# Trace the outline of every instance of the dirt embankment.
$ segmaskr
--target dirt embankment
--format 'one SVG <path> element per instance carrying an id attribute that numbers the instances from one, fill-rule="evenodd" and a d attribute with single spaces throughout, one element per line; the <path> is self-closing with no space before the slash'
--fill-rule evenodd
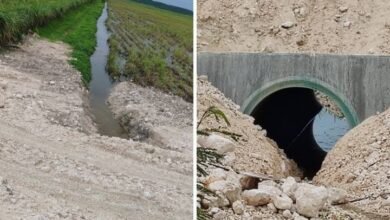
<path id="1" fill-rule="evenodd" d="M 175 151 L 155 145 L 117 138 L 112 138 L 99 135 L 88 113 L 86 91 L 81 84 L 80 73 L 74 70 L 68 63 L 70 50 L 66 45 L 31 39 L 18 49 L 0 54 L 0 186 L 1 208 L 0 219 L 158 219 L 187 219 L 193 214 L 188 207 L 192 207 L 192 169 L 188 169 L 190 162 L 187 157 L 188 149 Z"/>
<path id="2" fill-rule="evenodd" d="M 346 134 L 327 155 L 321 169 L 314 179 L 316 183 L 345 189 L 356 198 L 362 198 L 364 200 L 354 203 L 358 208 L 370 213 L 374 213 L 382 215 L 383 219 L 390 218 L 390 108 L 388 110 L 378 115 L 373 116 L 367 119 L 358 126 Z"/>
<path id="3" fill-rule="evenodd" d="M 266 137 L 264 131 L 260 127 L 253 124 L 254 120 L 252 117 L 245 115 L 239 111 L 239 106 L 235 104 L 227 98 L 217 89 L 206 80 L 200 78 L 197 82 L 198 88 L 198 102 L 197 111 L 198 119 L 202 117 L 203 113 L 211 106 L 215 106 L 225 114 L 231 125 L 229 126 L 216 121 L 214 117 L 210 117 L 203 121 L 199 129 L 211 129 L 215 128 L 242 135 L 237 142 L 232 139 L 227 135 L 222 135 L 226 138 L 229 138 L 235 145 L 234 149 L 227 153 L 228 163 L 232 168 L 238 172 L 248 172 L 260 174 L 265 174 L 277 178 L 281 178 L 290 175 L 300 176 L 297 166 L 293 161 L 288 159 L 282 150 L 271 140 Z M 198 143 L 203 141 L 204 136 L 198 136 Z"/>
<path id="4" fill-rule="evenodd" d="M 390 7 L 390 2 L 385 0 L 369 1 L 347 0 L 332 1 L 322 0 L 317 1 L 307 0 L 278 1 L 272 0 L 249 0 L 245 1 L 225 0 L 198 0 L 198 43 L 199 51 L 236 51 L 291 52 L 337 53 L 348 54 L 390 54 L 390 20 L 388 14 Z"/>
<path id="5" fill-rule="evenodd" d="M 217 52 L 282 52 L 293 53 L 297 52 L 318 53 L 349 54 L 390 54 L 390 20 L 388 14 L 390 7 L 390 2 L 382 0 L 374 1 L 343 0 L 337 1 L 326 1 L 294 0 L 285 2 L 272 0 L 250 0 L 242 2 L 230 0 L 198 0 L 198 45 L 199 51 Z M 389 187 L 389 141 L 390 137 L 388 120 L 389 116 L 389 109 L 386 112 L 368 119 L 359 126 L 351 131 L 337 143 L 326 158 L 321 169 L 315 179 L 315 183 L 338 187 L 347 190 L 352 198 L 363 198 L 363 200 L 349 204 L 347 208 L 362 214 L 368 219 L 389 219 L 389 195 L 387 191 Z M 242 158 L 248 157 L 253 151 L 249 149 Z M 338 108 L 333 110 L 330 102 L 330 110 L 337 112 Z"/>
<path id="6" fill-rule="evenodd" d="M 208 107 L 215 106 L 226 114 L 232 126 L 225 126 L 223 122 L 217 122 L 214 117 L 210 117 L 203 121 L 199 129 L 201 130 L 214 128 L 243 135 L 238 142 L 225 135 L 215 132 L 209 136 L 198 135 L 198 147 L 212 147 L 219 151 L 223 151 L 224 158 L 222 162 L 226 170 L 211 166 L 207 170 L 209 174 L 198 179 L 207 189 L 213 191 L 215 195 L 198 192 L 198 206 L 216 219 L 302 219 L 386 219 L 388 211 L 390 194 L 387 194 L 389 162 L 388 142 L 389 130 L 390 111 L 374 118 L 368 120 L 345 136 L 331 152 L 325 161 L 323 167 L 313 182 L 306 179 L 300 180 L 301 175 L 294 162 L 286 158 L 284 152 L 271 140 L 266 137 L 266 131 L 253 124 L 253 118 L 242 114 L 234 103 L 226 97 L 202 77 L 198 81 L 198 118 L 201 118 Z M 368 131 L 379 125 L 371 139 Z M 357 203 L 351 201 L 365 197 L 370 196 Z M 377 147 L 371 149 L 368 142 Z"/>
<path id="7" fill-rule="evenodd" d="M 185 101 L 180 97 L 164 93 L 154 88 L 148 87 L 143 87 L 131 82 L 123 82 L 114 87 L 108 100 L 110 107 L 122 125 L 127 131 L 131 139 L 140 140 L 169 150 L 181 152 L 187 159 L 187 164 L 183 164 L 188 170 L 192 170 L 192 163 L 193 129 L 192 124 L 193 104 Z"/>

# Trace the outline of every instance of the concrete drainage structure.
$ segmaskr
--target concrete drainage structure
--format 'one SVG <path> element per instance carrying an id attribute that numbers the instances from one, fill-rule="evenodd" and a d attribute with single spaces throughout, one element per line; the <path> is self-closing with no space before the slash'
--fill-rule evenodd
<path id="1" fill-rule="evenodd" d="M 315 99 L 313 90 L 318 90 L 329 97 L 338 105 L 352 128 L 368 117 L 384 110 L 390 106 L 390 91 L 386 82 L 390 82 L 390 56 L 337 55 L 319 54 L 274 54 L 252 53 L 198 53 L 198 75 L 206 74 L 210 82 L 236 103 L 241 106 L 241 110 L 245 113 L 253 116 L 257 123 L 261 124 L 267 131 L 269 137 L 275 140 L 290 158 L 294 159 L 304 171 L 306 176 L 311 177 L 318 171 L 326 154 L 319 147 L 314 138 L 312 129 L 313 119 L 322 107 Z"/>

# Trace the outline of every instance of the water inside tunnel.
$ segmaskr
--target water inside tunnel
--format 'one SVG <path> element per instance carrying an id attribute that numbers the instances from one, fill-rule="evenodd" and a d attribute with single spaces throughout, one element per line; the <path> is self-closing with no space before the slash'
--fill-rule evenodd
<path id="1" fill-rule="evenodd" d="M 286 88 L 278 91 L 268 96 L 259 103 L 251 114 L 255 119 L 255 123 L 267 130 L 267 136 L 275 141 L 279 147 L 283 149 L 287 156 L 295 161 L 303 172 L 305 177 L 312 178 L 320 168 L 323 161 L 328 151 L 333 147 L 337 140 L 345 134 L 350 128 L 348 122 L 335 116 L 321 105 L 316 96 L 314 90 L 305 88 Z"/>

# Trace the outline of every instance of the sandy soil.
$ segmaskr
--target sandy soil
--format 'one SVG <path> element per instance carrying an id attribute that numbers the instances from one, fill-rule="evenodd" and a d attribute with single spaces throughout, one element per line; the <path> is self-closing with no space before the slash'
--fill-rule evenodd
<path id="1" fill-rule="evenodd" d="M 235 1 L 231 0 L 198 0 L 198 51 L 221 52 L 257 52 L 274 53 L 281 52 L 294 53 L 298 52 L 344 54 L 390 54 L 390 18 L 388 14 L 390 7 L 390 2 L 384 0 L 368 1 L 348 0 L 328 1 L 292 0 L 286 1 L 260 0 Z M 389 219 L 389 211 L 389 156 L 389 141 L 390 137 L 388 120 L 389 116 L 389 109 L 385 113 L 368 119 L 340 140 L 326 158 L 322 168 L 315 178 L 317 184 L 331 185 L 348 190 L 354 198 L 368 198 L 344 208 L 366 215 L 368 219 Z M 332 112 L 339 111 L 328 103 Z"/>
<path id="2" fill-rule="evenodd" d="M 332 157 L 333 151 L 325 166 L 325 171 L 321 171 L 315 182 L 306 179 L 300 180 L 301 174 L 293 161 L 287 159 L 282 150 L 278 148 L 276 144 L 265 136 L 264 130 L 253 124 L 253 118 L 241 113 L 237 105 L 227 98 L 207 81 L 203 75 L 198 80 L 198 118 L 200 118 L 205 110 L 211 106 L 216 106 L 225 113 L 231 123 L 231 127 L 225 126 L 221 123 L 216 122 L 214 118 L 209 118 L 201 124 L 200 129 L 211 128 L 217 128 L 244 135 L 238 142 L 235 142 L 235 150 L 226 154 L 223 161 L 224 166 L 230 171 L 225 171 L 226 179 L 229 183 L 234 184 L 243 176 L 247 174 L 264 177 L 264 174 L 272 179 L 283 182 L 287 176 L 293 176 L 298 179 L 302 183 L 322 185 L 329 187 L 333 186 L 348 191 L 347 200 L 351 200 L 363 195 L 361 188 L 356 191 L 350 191 L 351 184 L 344 185 L 342 182 L 337 183 L 336 179 L 341 180 L 351 167 L 355 167 L 356 173 L 361 172 L 360 162 L 352 158 L 360 158 L 361 150 L 355 151 L 356 148 L 344 149 L 349 152 L 347 158 L 343 157 L 337 157 L 337 152 Z M 205 211 L 212 215 L 214 219 L 290 219 L 283 216 L 283 210 L 276 210 L 267 205 L 254 207 L 245 204 L 243 214 L 238 214 L 234 212 L 231 206 L 211 207 L 207 209 L 203 207 Z M 321 210 L 319 219 L 386 219 L 383 213 L 388 209 L 377 209 L 378 212 L 371 212 L 353 204 L 344 205 L 332 205 L 328 204 L 325 209 Z M 374 190 L 379 185 L 377 181 L 386 177 L 384 172 L 388 172 L 388 158 L 382 154 L 383 159 L 381 159 L 375 169 L 375 173 L 381 173 L 380 177 L 363 177 L 372 184 L 371 189 L 368 193 L 379 192 L 384 189 L 383 187 L 390 185 L 387 180 L 380 184 L 381 190 Z M 210 166 L 208 169 L 209 176 L 197 179 L 207 187 L 213 181 L 220 181 L 222 177 L 220 174 L 222 171 L 214 172 L 217 168 Z M 388 204 L 388 200 L 382 198 L 372 207 L 377 207 L 378 204 Z M 340 162 L 334 164 L 333 162 L 336 157 Z M 345 167 L 339 170 L 338 169 L 340 163 Z M 380 128 L 378 134 L 385 132 Z M 383 116 L 375 120 L 384 120 Z M 293 219 L 308 219 L 302 217 Z M 350 163 L 351 160 L 356 161 L 356 163 Z M 358 133 L 353 135 L 354 137 L 360 134 Z M 230 136 L 224 136 L 226 139 Z M 366 172 L 367 175 L 372 172 Z M 329 179 L 328 176 L 334 176 Z"/>
<path id="3" fill-rule="evenodd" d="M 229 164 L 236 172 L 249 172 L 257 174 L 263 174 L 271 176 L 277 179 L 288 176 L 300 176 L 301 174 L 293 161 L 288 159 L 282 150 L 271 140 L 266 137 L 264 131 L 260 127 L 253 124 L 254 119 L 250 116 L 245 115 L 239 111 L 239 106 L 235 104 L 223 95 L 219 90 L 214 87 L 202 76 L 197 80 L 198 90 L 198 102 L 197 111 L 198 119 L 201 118 L 206 109 L 214 105 L 223 112 L 227 117 L 231 125 L 229 126 L 218 122 L 212 117 L 205 119 L 199 128 L 199 130 L 217 128 L 243 136 L 236 142 L 236 146 L 233 152 L 229 153 L 227 157 L 231 160 Z M 230 137 L 225 135 L 226 139 Z"/>
<path id="4" fill-rule="evenodd" d="M 261 0 L 236 1 L 232 0 L 198 0 L 198 45 L 199 51 L 252 51 L 275 52 L 304 52 L 354 54 L 390 54 L 390 19 L 388 15 L 390 8 L 390 2 L 385 0 L 368 1 L 350 0 L 327 1 L 323 0 L 291 0 L 287 1 Z"/>
<path id="5" fill-rule="evenodd" d="M 64 44 L 50 43 L 41 40 L 31 39 L 19 49 L 0 54 L 0 219 L 180 219 L 190 219 L 192 214 L 192 175 L 186 151 L 174 151 L 154 145 L 116 138 L 103 137 L 96 133 L 96 129 L 87 110 L 86 92 L 81 83 L 80 74 L 68 64 L 70 50 Z"/>
<path id="6" fill-rule="evenodd" d="M 382 219 L 390 219 L 390 121 L 390 108 L 385 112 L 367 119 L 358 126 L 346 134 L 343 138 L 339 140 L 334 148 L 328 155 L 323 163 L 322 168 L 314 179 L 315 183 L 334 186 L 345 189 L 356 198 L 366 198 L 361 201 L 354 203 L 358 208 L 370 213 L 374 213 L 382 216 Z"/>

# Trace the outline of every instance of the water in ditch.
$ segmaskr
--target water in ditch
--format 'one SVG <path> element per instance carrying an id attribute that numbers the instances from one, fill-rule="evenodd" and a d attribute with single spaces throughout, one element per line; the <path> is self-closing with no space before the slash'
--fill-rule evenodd
<path id="1" fill-rule="evenodd" d="M 90 59 L 91 65 L 92 80 L 89 85 L 90 97 L 90 104 L 92 113 L 94 116 L 95 123 L 97 124 L 100 134 L 112 137 L 118 137 L 127 138 L 126 132 L 124 130 L 121 126 L 118 120 L 115 119 L 106 102 L 109 96 L 110 91 L 114 84 L 107 72 L 106 68 L 109 51 L 108 40 L 110 35 L 108 31 L 105 23 L 108 17 L 107 6 L 106 2 L 102 14 L 97 22 L 97 31 L 96 35 L 97 41 L 97 45 L 95 51 Z"/>
<path id="2" fill-rule="evenodd" d="M 323 108 L 320 113 L 318 113 L 314 121 L 313 128 L 313 133 L 316 140 L 318 144 L 321 148 L 327 152 L 331 150 L 338 140 L 343 136 L 350 130 L 350 126 L 345 118 L 339 118 Z"/>

